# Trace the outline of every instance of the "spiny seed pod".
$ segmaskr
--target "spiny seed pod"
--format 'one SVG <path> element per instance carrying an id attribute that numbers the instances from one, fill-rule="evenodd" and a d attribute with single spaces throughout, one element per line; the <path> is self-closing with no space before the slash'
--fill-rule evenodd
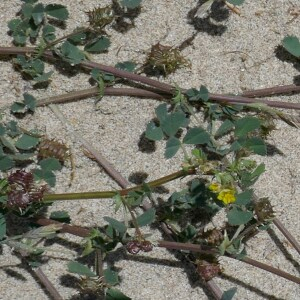
<path id="1" fill-rule="evenodd" d="M 254 206 L 255 212 L 259 221 L 267 221 L 272 219 L 275 217 L 275 213 L 271 204 L 268 198 L 260 198 L 255 204 L 255 208 Z"/>
<path id="2" fill-rule="evenodd" d="M 126 246 L 127 251 L 131 254 L 135 254 L 134 255 L 138 253 L 139 253 L 140 249 L 141 251 L 140 244 L 138 241 L 129 241 Z"/>
<path id="3" fill-rule="evenodd" d="M 86 12 L 87 16 L 88 14 L 89 22 L 90 26 L 94 28 L 102 29 L 107 25 L 108 25 L 113 22 L 113 21 L 115 17 L 114 12 L 111 6 L 107 6 L 102 8 L 100 7 L 95 8 L 91 11 Z"/>
<path id="4" fill-rule="evenodd" d="M 20 186 L 21 186 L 21 188 L 27 191 L 29 191 L 33 183 L 33 175 L 32 173 L 21 170 L 17 170 L 17 171 L 13 173 L 8 176 L 8 183 L 11 185 L 16 184 Z"/>
<path id="5" fill-rule="evenodd" d="M 149 68 L 156 69 L 161 72 L 165 75 L 168 75 L 183 66 L 190 66 L 190 64 L 181 54 L 179 49 L 169 46 L 164 46 L 159 43 L 153 45 L 145 63 L 144 68 L 151 67 Z"/>
<path id="6" fill-rule="evenodd" d="M 144 252 L 149 252 L 153 250 L 153 246 L 150 241 L 145 241 L 147 240 L 143 241 L 140 243 L 140 249 Z"/>
<path id="7" fill-rule="evenodd" d="M 35 186 L 33 179 L 33 174 L 22 170 L 18 170 L 8 176 L 8 184 L 9 182 L 7 197 L 7 202 L 6 204 L 8 208 L 18 208 L 22 209 L 25 208 L 32 203 L 41 201 L 46 190 L 47 189 L 45 185 L 40 187 Z"/>
<path id="8" fill-rule="evenodd" d="M 81 277 L 80 280 L 79 286 L 83 293 L 89 293 L 101 295 L 103 293 L 105 286 L 106 288 L 106 284 L 104 281 L 104 277 L 98 277 L 94 278 L 90 277 Z"/>
<path id="9" fill-rule="evenodd" d="M 221 269 L 219 265 L 217 264 L 210 263 L 204 260 L 201 261 L 197 263 L 197 270 L 200 276 L 203 280 L 208 281 L 215 277 L 216 276 L 220 273 L 221 273 Z"/>
<path id="10" fill-rule="evenodd" d="M 64 163 L 66 159 L 70 157 L 69 149 L 66 145 L 54 139 L 49 139 L 45 138 L 40 142 L 38 152 L 38 156 L 39 160 L 51 157 L 54 158 L 58 159 L 61 163 Z"/>

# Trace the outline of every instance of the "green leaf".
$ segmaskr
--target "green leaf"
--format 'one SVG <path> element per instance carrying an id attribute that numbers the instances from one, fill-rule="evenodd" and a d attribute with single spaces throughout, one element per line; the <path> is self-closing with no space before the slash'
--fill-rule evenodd
<path id="1" fill-rule="evenodd" d="M 239 5 L 243 4 L 245 0 L 226 0 L 233 5 Z"/>
<path id="2" fill-rule="evenodd" d="M 300 44 L 299 39 L 295 36 L 288 36 L 284 38 L 282 42 L 285 49 L 293 55 L 299 58 L 300 56 Z"/>
<path id="3" fill-rule="evenodd" d="M 204 144 L 209 142 L 210 140 L 210 136 L 203 128 L 197 127 L 195 128 L 190 128 L 185 136 L 183 140 L 183 143 L 188 144 Z"/>
<path id="4" fill-rule="evenodd" d="M 122 0 L 121 3 L 121 5 L 126 7 L 130 9 L 133 9 L 137 7 L 141 4 L 142 0 Z"/>
<path id="5" fill-rule="evenodd" d="M 47 158 L 40 161 L 39 164 L 43 170 L 52 171 L 61 170 L 62 166 L 58 159 L 54 158 Z"/>
<path id="6" fill-rule="evenodd" d="M 22 20 L 18 19 L 13 19 L 8 22 L 8 27 L 11 31 L 15 31 L 19 26 L 22 22 Z"/>
<path id="7" fill-rule="evenodd" d="M 6 222 L 5 215 L 0 212 L 0 240 L 1 240 L 5 237 L 6 233 Z"/>
<path id="8" fill-rule="evenodd" d="M 151 208 L 149 209 L 141 215 L 136 218 L 137 223 L 139 227 L 145 226 L 152 223 L 155 219 L 156 210 L 153 208 Z"/>
<path id="9" fill-rule="evenodd" d="M 104 217 L 103 219 L 109 223 L 116 231 L 122 234 L 124 234 L 127 230 L 127 228 L 125 224 L 124 223 L 110 217 Z"/>
<path id="10" fill-rule="evenodd" d="M 202 100 L 206 102 L 207 100 L 208 102 L 209 97 L 209 93 L 207 88 L 205 86 L 201 85 L 199 92 L 199 96 Z"/>
<path id="11" fill-rule="evenodd" d="M 248 223 L 253 217 L 253 213 L 249 211 L 245 211 L 241 210 L 236 207 L 233 207 L 227 214 L 228 222 L 230 225 L 234 225 L 236 226 Z"/>
<path id="12" fill-rule="evenodd" d="M 70 223 L 71 218 L 70 217 L 67 211 L 53 211 L 55 212 L 51 212 L 50 217 L 50 219 L 59 221 L 65 223 Z"/>
<path id="13" fill-rule="evenodd" d="M 123 294 L 120 290 L 112 288 L 108 288 L 106 292 L 105 300 L 130 300 L 132 299 Z"/>
<path id="14" fill-rule="evenodd" d="M 88 52 L 95 53 L 97 53 L 102 52 L 107 50 L 110 45 L 110 41 L 107 37 L 101 36 L 101 37 L 96 39 L 89 43 L 85 45 L 84 50 Z"/>
<path id="15" fill-rule="evenodd" d="M 267 148 L 265 143 L 263 139 L 258 137 L 253 137 L 248 139 L 244 142 L 243 147 L 244 147 L 252 151 L 253 153 L 264 156 L 265 155 L 267 154 Z"/>
<path id="16" fill-rule="evenodd" d="M 55 31 L 55 27 L 51 25 L 47 24 L 44 26 L 43 27 L 42 32 L 42 36 L 46 42 L 50 42 L 54 40 L 55 40 L 56 37 L 54 33 Z"/>
<path id="17" fill-rule="evenodd" d="M 25 107 L 26 105 L 22 102 L 15 102 L 11 105 L 10 109 L 12 113 L 24 113 L 26 111 Z"/>
<path id="18" fill-rule="evenodd" d="M 166 135 L 170 137 L 176 134 L 180 127 L 184 127 L 187 126 L 188 122 L 188 120 L 183 112 L 176 112 L 168 115 L 166 117 L 161 123 L 160 125 L 162 129 L 166 134 Z"/>
<path id="19" fill-rule="evenodd" d="M 78 64 L 83 60 L 85 59 L 85 56 L 83 52 L 78 48 L 74 45 L 67 41 L 66 41 L 61 45 L 60 50 L 60 56 L 62 56 L 64 60 L 65 60 L 72 65 L 74 65 Z"/>
<path id="20" fill-rule="evenodd" d="M 0 156 L 0 171 L 5 171 L 12 168 L 15 165 L 13 160 L 10 157 L 6 156 Z"/>
<path id="21" fill-rule="evenodd" d="M 237 290 L 237 288 L 235 287 L 233 288 L 232 288 L 226 291 L 222 294 L 221 300 L 232 300 Z M 231 2 L 230 0 L 229 2 Z"/>
<path id="22" fill-rule="evenodd" d="M 29 18 L 27 19 L 31 18 L 33 9 L 33 6 L 31 4 L 27 3 L 25 4 L 23 4 L 22 7 L 22 13 L 24 17 L 25 18 Z"/>
<path id="23" fill-rule="evenodd" d="M 50 4 L 45 7 L 45 13 L 50 16 L 62 21 L 64 21 L 68 19 L 69 14 L 67 9 L 65 6 L 58 4 Z"/>
<path id="24" fill-rule="evenodd" d="M 29 110 L 34 111 L 36 106 L 36 98 L 33 96 L 27 93 L 24 93 L 23 95 L 24 99 L 24 103 Z"/>
<path id="25" fill-rule="evenodd" d="M 0 136 L 5 134 L 6 132 L 5 125 L 4 127 L 1 123 L 0 126 Z"/>
<path id="26" fill-rule="evenodd" d="M 24 134 L 16 141 L 15 146 L 19 149 L 24 150 L 28 150 L 33 148 L 36 147 L 39 142 L 39 138 L 35 137 L 25 134 Z"/>
<path id="27" fill-rule="evenodd" d="M 233 122 L 232 122 L 228 119 L 226 119 L 221 125 L 218 129 L 216 133 L 215 132 L 215 137 L 217 138 L 223 136 L 223 135 L 228 133 L 229 131 L 233 129 L 234 125 Z"/>
<path id="28" fill-rule="evenodd" d="M 44 180 L 45 181 L 52 187 L 54 187 L 56 182 L 56 178 L 55 174 L 51 171 L 47 170 L 36 169 L 34 170 L 33 171 L 34 177 L 36 181 Z"/>
<path id="29" fill-rule="evenodd" d="M 72 273 L 75 273 L 82 276 L 92 277 L 96 277 L 97 275 L 93 272 L 86 266 L 82 264 L 75 261 L 72 261 L 68 263 L 67 268 L 68 266 L 68 271 Z"/>
<path id="30" fill-rule="evenodd" d="M 43 74 L 39 76 L 33 78 L 34 81 L 37 82 L 44 82 L 48 81 L 51 76 L 54 72 L 55 71 L 50 71 L 48 72 Z"/>
<path id="31" fill-rule="evenodd" d="M 118 273 L 113 271 L 112 270 L 108 268 L 109 269 L 105 269 L 103 273 L 105 281 L 105 282 L 111 286 L 115 285 L 119 283 Z"/>
<path id="32" fill-rule="evenodd" d="M 261 122 L 258 118 L 254 117 L 247 117 L 249 116 L 242 118 L 235 121 L 235 134 L 237 137 L 241 137 L 246 136 L 246 134 L 254 130 L 259 128 L 261 124 Z"/>
<path id="33" fill-rule="evenodd" d="M 236 200 L 234 204 L 239 205 L 243 205 L 245 206 L 251 203 L 252 198 L 253 194 L 253 190 L 250 189 L 238 194 L 236 197 Z"/>
<path id="34" fill-rule="evenodd" d="M 44 13 L 44 5 L 40 3 L 36 5 L 35 5 L 32 11 L 32 17 L 34 21 L 35 26 L 36 25 L 38 25 L 43 21 Z"/>
<path id="35" fill-rule="evenodd" d="M 164 136 L 163 133 L 162 129 L 159 126 L 158 128 L 152 120 L 151 122 L 147 124 L 145 135 L 149 140 L 153 140 L 155 141 L 162 140 Z"/>
<path id="36" fill-rule="evenodd" d="M 181 145 L 181 143 L 179 139 L 174 137 L 170 137 L 167 142 L 166 145 L 166 147 L 164 155 L 166 159 L 168 159 L 172 157 L 176 154 L 179 149 Z"/>
<path id="37" fill-rule="evenodd" d="M 120 62 L 115 65 L 115 67 L 121 70 L 124 70 L 129 72 L 133 72 L 135 69 L 137 65 L 134 62 L 130 61 L 123 61 L 125 62 Z"/>

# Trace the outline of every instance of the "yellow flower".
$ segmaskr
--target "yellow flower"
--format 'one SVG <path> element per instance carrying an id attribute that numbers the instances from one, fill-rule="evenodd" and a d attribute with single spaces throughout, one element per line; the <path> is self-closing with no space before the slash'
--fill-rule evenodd
<path id="1" fill-rule="evenodd" d="M 218 193 L 220 190 L 220 185 L 217 183 L 212 183 L 211 185 L 210 183 L 209 189 L 213 192 Z"/>
<path id="2" fill-rule="evenodd" d="M 227 204 L 232 203 L 236 201 L 235 192 L 234 190 L 230 189 L 225 189 L 221 190 L 221 191 L 217 197 L 218 200 L 223 201 L 224 204 Z"/>

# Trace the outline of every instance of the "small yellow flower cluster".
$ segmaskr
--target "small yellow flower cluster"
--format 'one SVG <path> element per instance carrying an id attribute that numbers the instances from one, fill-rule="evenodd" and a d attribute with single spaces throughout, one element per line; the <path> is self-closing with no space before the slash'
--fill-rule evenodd
<path id="1" fill-rule="evenodd" d="M 210 190 L 215 193 L 218 193 L 217 199 L 221 201 L 225 204 L 227 205 L 228 204 L 235 202 L 236 200 L 235 194 L 236 192 L 234 188 L 222 188 L 222 186 L 220 184 L 216 183 L 212 183 L 209 187 Z"/>

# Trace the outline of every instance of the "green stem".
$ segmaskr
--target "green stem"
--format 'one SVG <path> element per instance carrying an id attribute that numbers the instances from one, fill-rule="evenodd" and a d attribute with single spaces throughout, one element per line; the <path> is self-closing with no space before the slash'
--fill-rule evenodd
<path id="1" fill-rule="evenodd" d="M 48 194 L 44 195 L 43 202 L 49 202 L 61 200 L 69 200 L 92 199 L 97 199 L 110 198 L 114 197 L 118 192 L 123 196 L 128 194 L 128 192 L 142 189 L 143 187 L 142 185 L 138 185 L 133 187 L 125 189 L 112 191 L 101 191 L 91 192 L 75 193 L 53 194 Z M 191 169 L 187 171 L 181 170 L 148 183 L 149 187 L 156 187 L 176 179 L 182 177 L 189 175 L 195 174 L 195 169 Z"/>

